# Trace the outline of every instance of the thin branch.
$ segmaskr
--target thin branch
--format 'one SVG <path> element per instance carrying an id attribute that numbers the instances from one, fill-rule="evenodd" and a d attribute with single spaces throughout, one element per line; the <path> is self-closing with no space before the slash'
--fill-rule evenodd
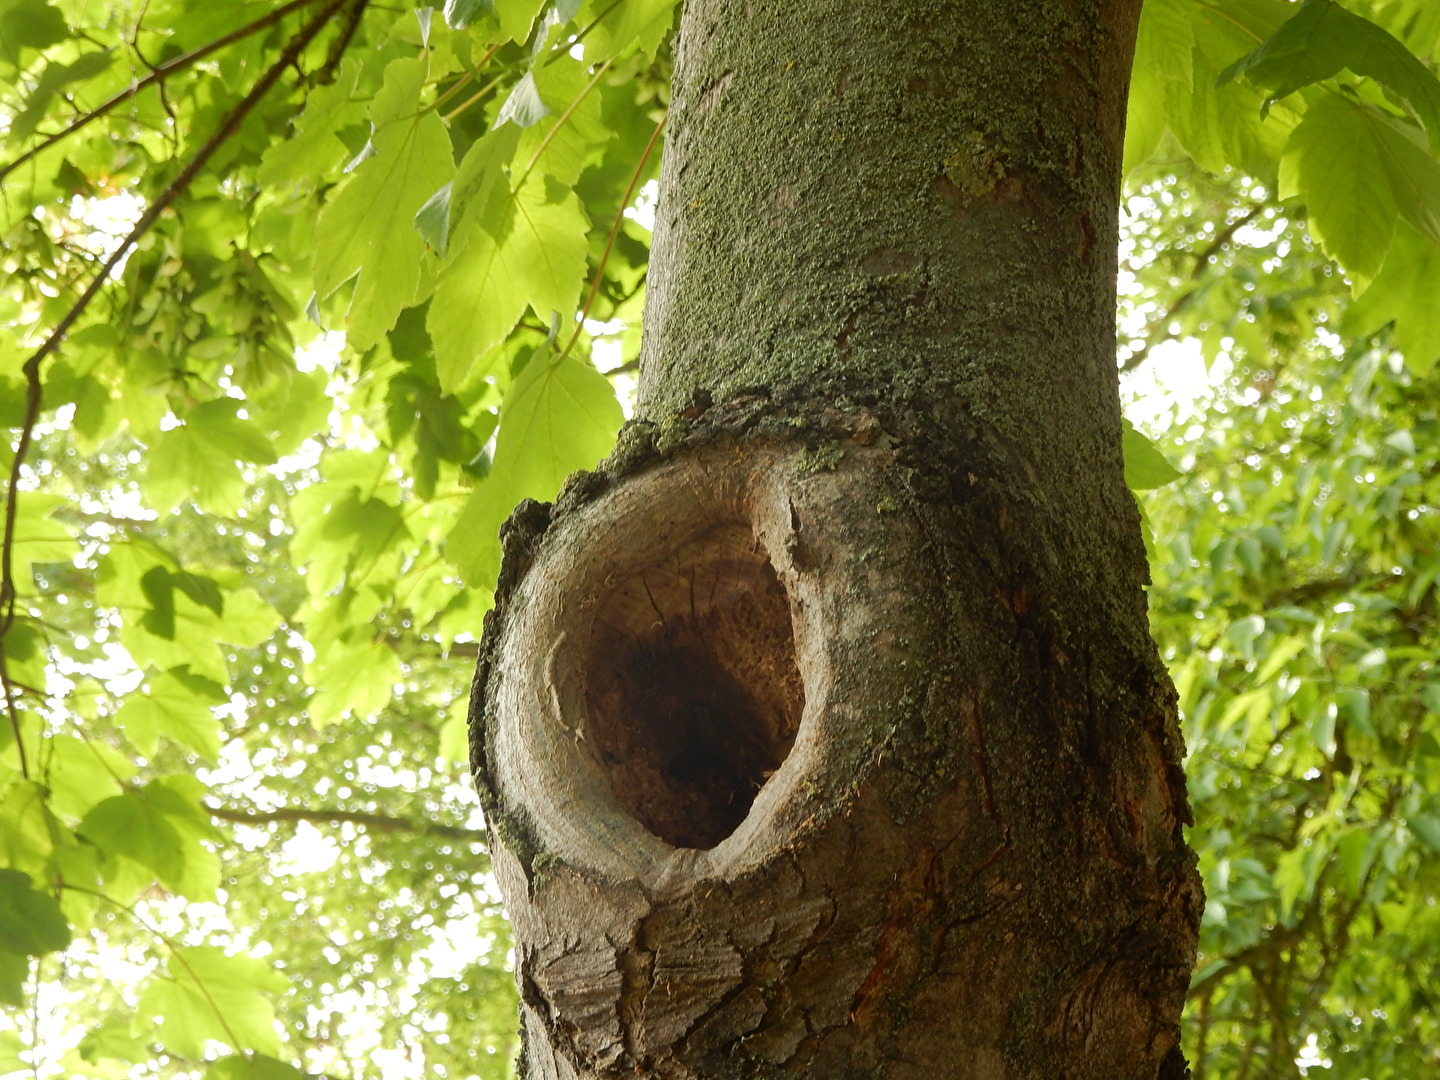
<path id="1" fill-rule="evenodd" d="M 1277 924 L 1256 943 L 1222 959 L 1222 966 L 1191 986 L 1187 992 L 1187 1000 L 1194 1001 L 1209 993 L 1220 982 L 1242 968 L 1255 966 L 1273 958 L 1302 939 L 1303 935 L 1299 928 Z"/>
<path id="2" fill-rule="evenodd" d="M 609 256 L 640 177 L 651 153 L 658 141 L 668 119 L 668 111 L 660 120 L 646 145 L 622 199 L 590 286 L 586 300 L 571 336 L 560 356 L 564 357 L 569 353 L 577 341 L 597 294 Z"/>
<path id="3" fill-rule="evenodd" d="M 115 94 L 100 105 L 79 117 L 59 132 L 47 137 L 34 147 L 0 169 L 1 180 L 18 167 L 135 96 L 148 87 L 161 82 L 171 74 L 189 67 L 213 53 L 275 24 L 294 11 L 311 5 L 318 0 L 291 0 L 291 2 L 250 23 L 190 52 L 153 68 L 150 74 Z"/>
<path id="4" fill-rule="evenodd" d="M 136 16 L 135 23 L 130 39 L 131 49 L 153 78 L 157 74 L 158 66 L 150 62 L 140 47 L 139 38 L 148 9 L 149 0 L 143 0 L 140 10 Z M 157 80 L 155 84 L 160 103 L 170 122 L 167 138 L 173 148 L 179 149 L 179 130 L 180 126 L 174 109 L 167 96 L 163 80 Z"/>
<path id="5" fill-rule="evenodd" d="M 288 43 L 277 61 L 259 77 L 249 93 L 225 116 L 217 130 L 154 201 L 104 263 L 92 281 L 36 351 L 25 362 L 22 369 L 26 382 L 26 399 L 20 432 L 11 463 L 4 514 L 3 542 L 0 546 L 0 691 L 17 745 L 23 777 L 30 776 L 20 733 L 17 705 L 9 675 L 4 639 L 15 623 L 17 591 L 12 570 L 21 475 L 42 407 L 41 364 L 57 349 L 69 330 L 104 287 L 113 269 L 196 177 L 220 147 L 238 131 L 247 116 L 343 5 L 357 0 L 328 0 L 318 14 Z"/>
<path id="6" fill-rule="evenodd" d="M 271 811 L 250 811 L 204 803 L 203 808 L 216 819 L 243 824 L 259 824 L 309 822 L 319 824 L 355 824 L 374 832 L 399 833 L 434 836 L 478 842 L 484 842 L 487 836 L 483 830 L 448 825 L 422 820 L 418 821 L 389 815 L 329 809 L 287 808 Z"/>
<path id="7" fill-rule="evenodd" d="M 1173 319 L 1192 303 L 1200 291 L 1198 287 L 1192 287 L 1175 299 L 1161 316 L 1150 323 L 1144 335 L 1145 344 L 1142 348 L 1128 357 L 1118 368 L 1122 372 L 1133 370 L 1145 361 L 1155 345 L 1169 339 L 1168 326 Z M 1196 281 L 1223 247 L 1239 229 L 1250 222 L 1264 210 L 1266 203 L 1256 203 L 1243 215 L 1223 228 L 1204 249 L 1195 255 L 1195 264 L 1190 275 L 1190 282 Z"/>

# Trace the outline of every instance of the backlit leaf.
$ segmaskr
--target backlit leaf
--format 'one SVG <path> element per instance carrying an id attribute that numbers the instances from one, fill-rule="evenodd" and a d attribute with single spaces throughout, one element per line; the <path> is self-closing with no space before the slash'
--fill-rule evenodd
<path id="1" fill-rule="evenodd" d="M 497 128 L 511 122 L 521 128 L 529 127 L 537 123 L 550 113 L 550 109 L 541 98 L 537 88 L 533 72 L 526 72 L 513 88 L 503 104 L 496 118 L 495 124 Z"/>
<path id="2" fill-rule="evenodd" d="M 448 394 L 456 391 L 473 375 L 475 365 L 506 338 L 528 306 L 547 327 L 554 311 L 564 320 L 577 305 L 586 267 L 586 217 L 573 191 L 551 185 L 537 174 L 510 201 L 498 202 L 482 224 L 473 225 L 463 239 L 464 245 L 442 274 L 425 323 L 434 343 L 440 385 Z"/>
<path id="3" fill-rule="evenodd" d="M 1150 440 L 1136 430 L 1129 421 L 1125 419 L 1123 435 L 1124 464 L 1126 485 L 1133 491 L 1148 490 L 1163 486 L 1179 478 L 1182 474 L 1172 466 Z"/>
<path id="4" fill-rule="evenodd" d="M 254 1054 L 247 1056 L 234 1056 L 221 1059 L 212 1064 L 204 1075 L 204 1080 L 305 1080 L 306 1074 L 287 1064 L 263 1054 Z"/>
<path id="5" fill-rule="evenodd" d="M 1347 309 L 1342 329 L 1348 335 L 1359 336 L 1373 333 L 1388 322 L 1394 321 L 1394 338 L 1409 367 L 1419 376 L 1428 373 L 1440 357 L 1440 319 L 1435 318 L 1437 299 L 1440 295 L 1440 248 L 1403 222 L 1398 228 L 1381 272 L 1369 289 Z"/>
<path id="6" fill-rule="evenodd" d="M 160 434 L 150 453 L 147 492 L 153 506 L 167 513 L 188 499 L 210 513 L 229 514 L 243 502 L 245 486 L 241 463 L 269 464 L 277 460 L 272 445 L 254 421 L 240 416 L 240 403 L 227 397 L 199 404 L 186 415 L 182 424 Z"/>
<path id="7" fill-rule="evenodd" d="M 1440 82 L 1402 43 L 1385 29 L 1329 0 L 1304 0 L 1292 18 L 1262 45 L 1227 68 L 1219 77 L 1222 84 L 1241 75 L 1270 92 L 1271 100 L 1281 98 L 1348 68 L 1354 74 L 1373 79 L 1407 102 L 1429 131 L 1432 152 L 1440 152 Z"/>
<path id="8" fill-rule="evenodd" d="M 1310 215 L 1310 226 L 1328 253 L 1365 285 L 1379 272 L 1388 251 L 1399 209 L 1385 160 L 1387 137 L 1384 122 L 1363 107 L 1333 96 L 1313 103 L 1293 133 L 1280 168 L 1280 197 L 1304 199 Z"/>
<path id="9" fill-rule="evenodd" d="M 180 744 L 213 761 L 219 753 L 221 737 L 220 724 L 211 711 L 212 706 L 223 703 L 226 699 L 221 686 L 183 671 L 165 672 L 152 678 L 146 690 L 133 692 L 118 711 L 115 720 L 132 742 L 147 756 L 153 756 L 161 736 Z"/>
<path id="10" fill-rule="evenodd" d="M 34 956 L 65 949 L 71 941 L 70 928 L 54 896 L 35 890 L 29 876 L 17 870 L 0 868 L 0 952 Z"/>
<path id="11" fill-rule="evenodd" d="M 592 367 L 570 358 L 553 359 L 538 354 L 514 382 L 503 404 L 494 463 L 486 480 L 477 486 L 455 528 L 447 537 L 446 555 L 472 586 L 490 588 L 498 569 L 498 527 L 521 499 L 549 500 L 555 496 L 565 477 L 576 470 L 593 467 L 610 449 L 624 417 L 608 381 Z"/>
<path id="12" fill-rule="evenodd" d="M 359 64 L 351 62 L 343 65 L 335 82 L 311 89 L 303 112 L 295 121 L 295 133 L 285 141 L 272 143 L 265 153 L 257 177 L 258 182 L 267 186 L 298 180 L 314 181 L 337 168 L 347 155 L 347 148 L 335 132 L 346 123 L 355 107 L 352 100 L 361 71 Z"/>
<path id="13" fill-rule="evenodd" d="M 166 965 L 167 973 L 153 976 L 140 999 L 136 1018 L 157 1023 L 159 1039 L 170 1051 L 195 1060 L 203 1059 L 206 1041 L 215 1040 L 238 1049 L 252 1049 L 273 1055 L 278 1049 L 271 998 L 288 987 L 285 978 L 265 961 L 242 955 L 230 955 L 215 946 L 196 946 L 174 951 Z"/>
<path id="14" fill-rule="evenodd" d="M 353 346 L 365 349 L 393 327 L 401 309 L 414 301 L 419 284 L 424 242 L 411 225 L 416 212 L 454 173 L 449 136 L 437 112 L 421 109 L 421 93 L 428 71 L 424 59 L 393 60 L 386 69 L 385 84 L 370 107 L 375 154 L 361 164 L 343 189 L 324 207 L 316 227 L 315 289 L 324 298 L 353 276 L 359 275 L 349 309 L 347 333 Z"/>
<path id="15" fill-rule="evenodd" d="M 523 42 L 529 37 L 531 28 L 536 18 L 549 0 L 491 0 L 494 12 L 503 32 L 516 42 Z"/>
<path id="16" fill-rule="evenodd" d="M 585 26 L 599 20 L 585 39 L 585 54 L 588 64 L 619 56 L 634 47 L 651 58 L 673 21 L 677 0 L 625 0 L 616 7 L 612 0 L 585 0 L 575 20 Z"/>

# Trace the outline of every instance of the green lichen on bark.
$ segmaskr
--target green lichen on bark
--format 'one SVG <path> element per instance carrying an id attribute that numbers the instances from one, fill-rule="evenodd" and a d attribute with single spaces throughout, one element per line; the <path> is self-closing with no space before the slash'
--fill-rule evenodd
<path id="1" fill-rule="evenodd" d="M 1071 271 L 1083 242 L 1082 215 L 1113 205 L 1112 150 L 1096 127 L 1097 72 L 1077 70 L 1073 57 L 1091 54 L 1100 16 L 1093 3 L 1066 8 L 1035 2 L 996 5 L 819 3 L 799 21 L 787 7 L 711 0 L 688 14 L 678 67 L 674 133 L 667 154 L 668 207 L 662 208 L 643 366 L 644 408 L 670 412 L 692 383 L 724 392 L 742 386 L 865 377 L 917 393 L 954 387 L 994 419 L 1031 412 L 1020 364 L 1044 364 L 1043 353 L 1093 358 L 1111 312 L 1090 274 Z M 884 268 L 888 252 L 909 265 L 903 274 Z"/>
<path id="2" fill-rule="evenodd" d="M 966 196 L 977 197 L 989 194 L 1006 175 L 1005 164 L 1006 153 L 1003 149 L 991 146 L 981 134 L 977 132 L 962 140 L 960 146 L 943 160 L 945 177 Z"/>

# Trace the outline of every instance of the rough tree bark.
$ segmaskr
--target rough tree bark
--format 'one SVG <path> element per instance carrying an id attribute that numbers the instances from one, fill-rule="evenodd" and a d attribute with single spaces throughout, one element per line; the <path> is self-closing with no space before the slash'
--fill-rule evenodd
<path id="1" fill-rule="evenodd" d="M 1184 1075 L 1177 1025 L 1193 956 L 1202 893 L 1181 829 L 1188 816 L 1173 693 L 1147 631 L 1139 518 L 1123 482 L 1113 323 L 1118 179 L 1126 84 L 1139 0 L 806 0 L 689 0 L 683 15 L 646 315 L 638 418 L 597 472 L 573 478 L 554 506 L 523 504 L 505 528 L 502 581 L 482 649 L 472 706 L 472 759 L 515 932 L 525 1040 L 526 1077 L 955 1077 L 991 1080 L 1174 1080 Z"/>

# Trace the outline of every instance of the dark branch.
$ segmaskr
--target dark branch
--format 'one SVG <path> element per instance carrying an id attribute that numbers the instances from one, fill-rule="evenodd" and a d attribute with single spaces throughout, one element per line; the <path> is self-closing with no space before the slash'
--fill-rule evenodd
<path id="1" fill-rule="evenodd" d="M 326 59 L 318 73 L 317 82 L 322 85 L 332 82 L 343 57 L 358 30 L 364 13 L 371 0 L 357 0 L 346 13 L 343 25 L 329 49 Z"/>
<path id="2" fill-rule="evenodd" d="M 73 134 L 149 87 L 160 83 L 171 74 L 189 67 L 213 53 L 275 24 L 294 11 L 311 5 L 318 0 L 294 0 L 260 18 L 186 54 L 152 68 L 150 74 L 117 93 L 100 105 L 77 118 L 59 132 L 49 136 L 0 169 L 0 179 L 47 149 Z"/>
<path id="3" fill-rule="evenodd" d="M 206 803 L 203 808 L 217 819 L 244 824 L 259 824 L 309 822 L 319 824 L 335 824 L 348 823 L 361 826 L 370 831 L 435 836 L 481 843 L 487 838 L 484 831 L 423 820 L 419 821 L 381 814 L 326 809 L 288 808 L 271 811 L 250 811 L 218 806 Z"/>

